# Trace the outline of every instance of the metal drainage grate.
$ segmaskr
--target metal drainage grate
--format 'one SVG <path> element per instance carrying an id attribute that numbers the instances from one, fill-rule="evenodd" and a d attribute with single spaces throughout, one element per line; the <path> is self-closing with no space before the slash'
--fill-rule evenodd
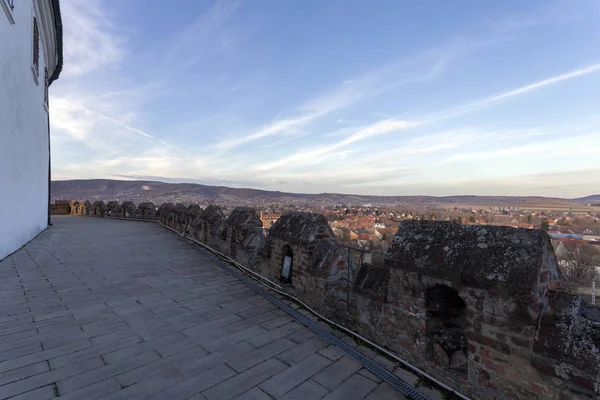
<path id="1" fill-rule="evenodd" d="M 360 362 L 365 368 L 378 377 L 392 386 L 405 395 L 414 400 L 431 400 L 419 392 L 414 388 L 399 378 L 365 356 L 330 333 L 319 326 L 314 322 L 303 315 L 296 310 L 274 297 L 257 286 L 251 281 L 231 268 L 227 263 L 219 259 L 214 255 L 207 252 L 217 263 L 224 266 L 226 270 L 259 294 L 279 307 L 293 317 L 301 322 L 311 330 L 342 350 L 352 358 Z"/>

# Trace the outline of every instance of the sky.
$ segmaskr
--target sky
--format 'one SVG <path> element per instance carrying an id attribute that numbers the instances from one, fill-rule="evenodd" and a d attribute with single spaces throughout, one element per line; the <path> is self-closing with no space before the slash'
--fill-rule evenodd
<path id="1" fill-rule="evenodd" d="M 61 0 L 64 35 L 64 67 L 60 78 L 49 88 L 53 179 L 147 179 L 171 182 L 188 182 L 309 193 L 333 192 L 379 195 L 528 195 L 578 197 L 600 192 L 600 2 L 593 0 L 554 1 L 394 0 L 355 1 L 201 0 L 147 1 Z"/>

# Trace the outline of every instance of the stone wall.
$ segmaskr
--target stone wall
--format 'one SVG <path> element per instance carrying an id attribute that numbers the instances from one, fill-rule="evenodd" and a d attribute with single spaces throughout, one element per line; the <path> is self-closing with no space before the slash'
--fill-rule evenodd
<path id="1" fill-rule="evenodd" d="M 346 299 L 349 288 L 346 263 L 342 249 L 339 245 L 325 217 L 319 214 L 296 212 L 286 212 L 271 226 L 263 252 L 263 260 L 260 271 L 262 275 L 272 280 L 286 282 L 285 290 L 302 299 L 308 304 L 330 317 L 343 315 L 347 308 Z M 286 256 L 291 258 L 291 274 L 289 279 L 285 279 L 283 269 L 284 261 Z"/>
<path id="2" fill-rule="evenodd" d="M 264 240 L 261 240 L 260 237 L 264 238 L 260 229 L 263 225 L 256 211 L 249 207 L 236 207 L 229 216 L 226 221 L 226 244 L 225 253 L 237 261 L 253 269 L 257 269 L 258 260 L 256 260 L 258 253 L 264 244 Z M 258 228 L 258 231 L 253 228 Z"/>
<path id="3" fill-rule="evenodd" d="M 358 310 L 357 329 L 463 393 L 482 399 L 561 399 L 584 395 L 590 398 L 598 394 L 598 352 L 600 336 L 598 325 L 581 311 L 583 302 L 581 298 L 558 304 L 554 298 L 564 298 L 564 294 L 551 290 L 559 285 L 559 271 L 549 238 L 544 231 L 496 227 L 465 226 L 442 222 L 411 221 L 401 224 L 387 255 L 386 264 L 390 275 L 382 271 L 359 272 L 353 293 Z M 568 357 L 577 347 L 579 357 Z M 548 329 L 556 323 L 559 328 Z M 591 355 L 584 359 L 582 353 Z"/>
<path id="4" fill-rule="evenodd" d="M 121 207 L 118 201 L 110 201 L 106 203 L 105 212 L 105 216 L 110 217 L 119 217 L 121 212 Z"/>
<path id="5" fill-rule="evenodd" d="M 143 202 L 138 205 L 137 210 L 137 218 L 139 219 L 150 220 L 154 220 L 156 219 L 157 209 L 154 203 L 150 202 Z"/>
<path id="6" fill-rule="evenodd" d="M 119 215 L 122 218 L 137 218 L 137 208 L 135 204 L 131 201 L 126 201 L 121 204 Z"/>
<path id="7" fill-rule="evenodd" d="M 71 214 L 71 208 L 70 204 L 68 200 L 56 200 L 55 203 L 50 205 L 50 209 L 51 215 L 67 215 Z"/>
<path id="8" fill-rule="evenodd" d="M 104 202 L 102 201 L 94 201 L 92 204 L 91 216 L 102 217 L 106 216 L 105 215 L 106 206 Z"/>
<path id="9" fill-rule="evenodd" d="M 560 292 L 560 278 L 555 255 L 547 235 L 544 231 L 486 226 L 463 226 L 447 222 L 406 221 L 401 225 L 387 253 L 385 265 L 365 265 L 349 280 L 353 282 L 350 304 L 346 301 L 349 295 L 348 271 L 343 251 L 324 216 L 318 214 L 295 212 L 284 213 L 265 236 L 255 210 L 238 206 L 227 218 L 219 207 L 210 205 L 203 210 L 197 205 L 186 206 L 167 203 L 160 206 L 154 216 L 160 222 L 221 252 L 282 286 L 283 290 L 299 298 L 325 315 L 355 330 L 465 394 L 478 399 L 553 399 L 600 398 L 600 310 L 588 305 L 579 297 Z M 141 205 L 137 209 L 110 215 L 141 216 L 141 209 L 153 208 Z M 122 210 L 123 206 L 109 202 L 104 210 Z M 152 212 L 146 212 L 143 219 L 152 219 Z"/>

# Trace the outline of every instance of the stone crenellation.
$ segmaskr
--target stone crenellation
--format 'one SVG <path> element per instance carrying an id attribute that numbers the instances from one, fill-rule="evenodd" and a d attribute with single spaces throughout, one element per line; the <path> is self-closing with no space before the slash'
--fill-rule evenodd
<path id="1" fill-rule="evenodd" d="M 349 273 L 343 251 L 324 215 L 301 212 L 285 212 L 265 233 L 259 214 L 250 207 L 236 207 L 227 218 L 218 206 L 210 205 L 203 209 L 197 205 L 143 203 L 136 207 L 133 202 L 93 202 L 81 200 L 70 202 L 71 215 L 82 215 L 154 220 L 213 248 L 272 281 L 279 282 L 285 291 L 297 297 L 329 318 L 347 326 L 365 337 L 386 348 L 448 385 L 473 398 L 488 399 L 557 399 L 600 398 L 600 309 L 589 305 L 580 297 L 560 291 L 560 277 L 555 254 L 547 234 L 543 231 L 491 226 L 464 226 L 450 222 L 405 221 L 399 228 L 387 253 L 384 265 L 363 264 L 358 271 Z"/>

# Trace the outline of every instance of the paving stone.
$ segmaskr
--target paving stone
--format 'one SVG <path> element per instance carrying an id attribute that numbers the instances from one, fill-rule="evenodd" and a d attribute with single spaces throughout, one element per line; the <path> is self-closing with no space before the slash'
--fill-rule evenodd
<path id="1" fill-rule="evenodd" d="M 355 349 L 358 351 L 364 356 L 370 359 L 373 359 L 377 354 L 374 350 L 368 347 L 364 346 L 359 346 Z"/>
<path id="2" fill-rule="evenodd" d="M 394 361 L 386 357 L 381 355 L 377 355 L 377 356 L 373 358 L 373 361 L 377 363 L 386 369 L 391 372 L 393 372 L 397 365 L 398 364 Z"/>
<path id="3" fill-rule="evenodd" d="M 300 362 L 281 372 L 261 384 L 260 387 L 263 391 L 275 398 L 277 398 L 290 391 L 332 363 L 332 361 L 318 354 L 313 354 Z"/>
<path id="4" fill-rule="evenodd" d="M 167 372 L 163 372 L 161 375 L 152 377 L 152 378 L 132 385 L 110 394 L 104 397 L 105 399 L 118 400 L 139 400 L 144 399 L 155 393 L 178 384 L 182 379 L 175 370 L 172 370 Z"/>
<path id="5" fill-rule="evenodd" d="M 204 343 L 202 343 L 202 347 L 209 352 L 217 351 L 227 346 L 229 346 L 254 337 L 262 333 L 267 332 L 266 329 L 258 325 L 256 325 L 223 337 Z"/>
<path id="6" fill-rule="evenodd" d="M 359 373 L 359 374 L 377 383 L 381 383 L 382 381 L 383 380 L 365 368 L 363 368 L 357 372 Z"/>
<path id="7" fill-rule="evenodd" d="M 326 340 L 320 337 L 315 337 L 286 351 L 287 352 L 282 353 L 277 356 L 278 359 L 290 365 L 297 363 L 307 357 L 330 345 Z"/>
<path id="8" fill-rule="evenodd" d="M 134 368 L 119 374 L 117 378 L 123 386 L 129 386 L 153 376 L 157 376 L 163 373 L 168 373 L 173 370 L 177 370 L 179 372 L 177 367 L 197 358 L 201 358 L 207 354 L 205 350 L 197 346 L 198 347 L 177 353 L 165 358 L 159 358 L 139 365 Z M 121 361 L 125 362 L 126 360 Z"/>
<path id="9" fill-rule="evenodd" d="M 313 380 L 329 390 L 333 389 L 342 383 L 351 376 L 362 368 L 362 365 L 357 361 L 347 356 L 338 360 L 314 376 L 312 379 Z"/>
<path id="10" fill-rule="evenodd" d="M 36 343 L 29 345 L 15 348 L 15 349 L 7 351 L 0 353 L 0 362 L 16 358 L 34 353 L 43 351 L 42 343 Z"/>
<path id="11" fill-rule="evenodd" d="M 287 315 L 280 316 L 268 322 L 262 324 L 262 326 L 266 329 L 271 330 L 283 325 L 287 324 L 290 322 L 295 321 L 294 318 L 286 314 Z"/>
<path id="12" fill-rule="evenodd" d="M 281 400 L 298 400 L 315 399 L 319 399 L 326 395 L 330 391 L 312 380 L 307 380 L 288 393 L 281 397 Z"/>
<path id="13" fill-rule="evenodd" d="M 71 377 L 62 380 L 58 380 L 57 384 L 60 393 L 67 393 L 104 380 L 114 376 L 131 370 L 143 365 L 145 365 L 161 357 L 156 352 L 151 351 L 122 361 L 112 365 L 105 365 L 102 360 L 102 367 Z"/>
<path id="14" fill-rule="evenodd" d="M 0 386 L 15 381 L 23 379 L 45 372 L 49 371 L 50 369 L 46 360 L 38 363 L 29 365 L 16 369 L 11 370 L 0 374 Z"/>
<path id="15" fill-rule="evenodd" d="M 11 400 L 45 400 L 55 398 L 55 385 L 49 385 L 12 397 Z"/>
<path id="16" fill-rule="evenodd" d="M 246 392 L 235 398 L 235 400 L 270 400 L 273 398 L 267 394 L 259 388 L 257 387 L 256 387 Z"/>
<path id="17" fill-rule="evenodd" d="M 207 400 L 233 398 L 238 396 L 283 370 L 289 367 L 278 360 L 271 358 L 211 388 L 201 393 Z"/>
<path id="18" fill-rule="evenodd" d="M 288 339 L 283 338 L 250 352 L 226 363 L 231 367 L 238 372 L 241 372 L 258 364 L 287 350 L 297 345 Z"/>
<path id="19" fill-rule="evenodd" d="M 334 361 L 336 361 L 346 355 L 346 353 L 335 345 L 331 345 L 319 351 L 318 352 L 318 353 Z"/>
<path id="20" fill-rule="evenodd" d="M 378 384 L 359 374 L 354 374 L 343 383 L 328 394 L 322 399 L 331 400 L 357 400 L 365 398 L 367 395 L 377 387 Z"/>
<path id="21" fill-rule="evenodd" d="M 418 378 L 415 374 L 400 367 L 398 367 L 394 369 L 393 373 L 403 381 L 413 387 L 417 384 L 418 380 Z"/>
<path id="22" fill-rule="evenodd" d="M 405 400 L 406 398 L 404 395 L 386 382 L 382 382 L 377 388 L 366 397 L 366 400 Z"/>
<path id="23" fill-rule="evenodd" d="M 49 350 L 20 357 L 0 363 L 0 373 L 38 362 L 43 361 L 66 354 L 73 353 L 77 351 L 91 347 L 89 340 L 84 340 L 62 346 Z"/>
<path id="24" fill-rule="evenodd" d="M 313 331 L 306 327 L 303 327 L 298 331 L 293 334 L 288 336 L 289 339 L 297 343 L 303 343 L 308 340 L 316 336 L 316 335 Z"/>
<path id="25" fill-rule="evenodd" d="M 197 395 L 201 392 L 214 386 L 236 375 L 236 372 L 232 369 L 224 364 L 220 364 L 213 368 L 203 372 L 166 389 L 155 393 L 147 398 L 147 400 L 162 400 L 164 399 L 175 400 L 179 399 L 184 400 L 188 399 L 193 396 Z"/>
<path id="26" fill-rule="evenodd" d="M 51 384 L 64 379 L 68 379 L 79 374 L 84 374 L 88 371 L 97 369 L 104 365 L 103 361 L 100 357 L 96 357 L 69 365 L 65 367 L 35 375 L 31 377 L 0 386 L 0 399 L 3 399 Z"/>
<path id="27" fill-rule="evenodd" d="M 147 341 L 138 340 L 138 341 L 126 347 L 114 351 L 102 353 L 102 357 L 107 364 L 113 364 L 119 361 L 154 349 L 157 347 L 164 346 L 187 338 L 181 332 L 175 332 L 175 333 L 158 337 Z M 139 336 L 135 334 L 134 338 L 139 338 Z"/>
<path id="28" fill-rule="evenodd" d="M 9 349 L 11 346 L 11 342 L 28 337 L 39 335 L 36 329 L 28 329 L 28 330 L 20 332 L 18 332 L 6 335 L 0 337 L 0 344 L 5 344 Z"/>
<path id="29" fill-rule="evenodd" d="M 73 391 L 67 394 L 62 394 L 61 392 L 60 400 L 79 400 L 83 399 L 88 400 L 94 400 L 96 399 L 117 391 L 123 388 L 116 378 L 112 377 L 107 379 L 85 387 L 78 390 Z"/>
<path id="30" fill-rule="evenodd" d="M 50 359 L 49 362 L 52 369 L 56 369 L 67 365 L 76 361 L 102 355 L 123 348 L 129 348 L 142 341 L 141 337 L 135 335 L 116 341 L 87 348 L 84 350 L 78 351 Z"/>
<path id="31" fill-rule="evenodd" d="M 353 398 L 370 394 L 375 398 L 388 396 L 390 387 L 376 383 L 357 373 L 344 380 L 352 372 L 344 352 L 322 339 L 285 312 L 231 275 L 212 255 L 156 225 L 106 219 L 75 217 L 54 217 L 54 225 L 21 250 L 0 263 L 0 398 L 37 399 L 58 397 L 69 400 L 157 398 L 209 400 L 225 398 L 258 399 L 275 397 L 291 399 L 317 399 L 325 396 Z M 332 392 L 314 380 L 334 365 L 339 386 L 329 383 Z M 328 331 L 330 326 L 319 321 Z"/>
<path id="32" fill-rule="evenodd" d="M 302 329 L 302 325 L 296 322 L 291 322 L 289 323 L 274 329 L 252 338 L 247 341 L 255 347 L 261 347 L 278 339 L 285 337 Z"/>

